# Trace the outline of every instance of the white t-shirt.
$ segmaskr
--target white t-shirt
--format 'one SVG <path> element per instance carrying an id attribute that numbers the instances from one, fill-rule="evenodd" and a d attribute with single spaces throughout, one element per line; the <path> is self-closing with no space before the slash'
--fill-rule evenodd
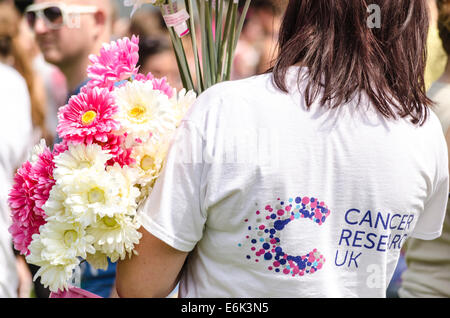
<path id="1" fill-rule="evenodd" d="M 218 84 L 202 94 L 183 121 L 172 145 L 163 171 L 151 195 L 142 208 L 141 219 L 145 229 L 175 249 L 191 252 L 180 282 L 180 297 L 385 297 L 385 291 L 395 269 L 401 247 L 409 236 L 432 240 L 440 235 L 447 201 L 448 189 L 447 150 L 438 119 L 430 112 L 429 120 L 421 127 L 414 126 L 407 119 L 387 120 L 379 115 L 362 100 L 359 106 L 353 101 L 335 110 L 329 111 L 315 103 L 308 112 L 302 94 L 306 81 L 300 82 L 300 90 L 294 90 L 297 78 L 296 66 L 289 69 L 288 84 L 292 93 L 286 94 L 275 88 L 270 73 L 243 80 Z"/>
<path id="2" fill-rule="evenodd" d="M 7 202 L 9 192 L 11 189 L 15 170 L 21 165 L 28 154 L 30 147 L 30 140 L 32 128 L 30 112 L 30 103 L 28 90 L 24 80 L 17 71 L 10 67 L 0 63 L 0 98 L 1 102 L 0 111 L 0 216 L 0 297 L 17 297 L 17 290 L 18 280 L 16 271 L 15 258 L 12 248 L 12 239 L 8 229 L 11 223 L 10 212 Z"/>

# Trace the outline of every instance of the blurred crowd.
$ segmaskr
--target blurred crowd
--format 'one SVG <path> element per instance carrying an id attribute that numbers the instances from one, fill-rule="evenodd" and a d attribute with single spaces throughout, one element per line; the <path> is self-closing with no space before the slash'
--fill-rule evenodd
<path id="1" fill-rule="evenodd" d="M 8 129 L 0 127 L 0 169 L 9 170 L 4 177 L 9 180 L 0 191 L 0 235 L 0 297 L 28 297 L 32 290 L 35 297 L 47 297 L 49 292 L 37 283 L 31 287 L 31 274 L 37 270 L 26 265 L 23 259 L 17 255 L 18 283 L 19 289 L 13 288 L 15 280 L 10 280 L 11 287 L 1 286 L 8 273 L 4 268 L 12 266 L 4 256 L 12 253 L 11 242 L 7 243 L 8 219 L 7 196 L 15 169 L 20 166 L 32 147 L 43 137 L 50 146 L 58 140 L 56 134 L 58 108 L 66 104 L 70 96 L 77 93 L 86 82 L 86 69 L 89 64 L 89 55 L 98 53 L 103 43 L 127 36 L 140 35 L 140 72 L 146 74 L 150 72 L 157 77 L 166 77 L 171 85 L 179 90 L 182 86 L 174 54 L 167 30 L 159 10 L 150 5 L 145 5 L 132 16 L 121 16 L 119 8 L 123 1 L 95 0 L 0 0 L 0 76 L 0 94 L 7 94 L 0 96 L 0 122 L 9 121 Z M 287 0 L 253 0 L 238 44 L 231 79 L 239 79 L 266 72 L 271 66 L 277 52 L 278 32 Z M 432 26 L 430 30 L 429 64 L 426 77 L 428 87 L 441 76 L 447 63 L 447 56 L 442 47 L 437 26 L 438 12 L 434 0 L 430 0 L 432 7 Z M 113 295 L 114 272 L 104 274 L 108 277 L 94 292 L 106 297 Z M 68 13 L 74 5 L 95 8 L 91 11 L 80 12 L 79 20 L 71 21 Z M 6 81 L 10 85 L 24 86 L 23 92 L 12 95 L 14 91 L 6 90 Z M 191 46 L 187 36 L 184 41 L 187 49 Z M 400 263 L 400 272 L 406 266 L 402 259 Z M 28 139 L 23 137 L 23 132 L 30 131 Z M 30 5 L 35 6 L 31 12 L 26 11 Z M 71 23 L 77 23 L 77 27 L 67 27 Z M 21 137 L 21 144 L 15 141 Z M 394 295 L 398 287 L 394 286 Z M 28 115 L 22 113 L 29 110 Z M 99 273 L 91 273 L 95 277 Z"/>

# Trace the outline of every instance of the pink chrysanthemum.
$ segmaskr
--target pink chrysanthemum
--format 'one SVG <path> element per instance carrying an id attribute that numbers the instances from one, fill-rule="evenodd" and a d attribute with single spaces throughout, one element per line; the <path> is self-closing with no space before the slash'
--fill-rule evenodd
<path id="1" fill-rule="evenodd" d="M 141 73 L 137 74 L 134 79 L 134 80 L 146 82 L 146 81 L 150 81 L 154 79 L 155 78 L 151 72 L 150 72 L 146 75 L 145 75 Z"/>
<path id="2" fill-rule="evenodd" d="M 42 208 L 48 199 L 50 194 L 50 191 L 55 183 L 55 181 L 53 178 L 53 171 L 55 167 L 55 163 L 53 162 L 54 156 L 50 149 L 45 148 L 42 154 L 39 155 L 39 159 L 37 161 L 33 166 L 32 172 L 33 174 L 33 179 L 35 179 L 37 183 L 34 189 L 34 193 L 33 198 L 35 202 L 36 206 L 44 217 L 45 214 Z"/>
<path id="3" fill-rule="evenodd" d="M 17 172 L 14 178 L 14 184 L 9 196 L 8 202 L 12 212 L 12 224 L 9 230 L 13 238 L 15 248 L 23 255 L 29 255 L 28 247 L 32 240 L 32 236 L 39 233 L 39 227 L 46 223 L 45 218 L 45 212 L 42 208 L 49 197 L 50 191 L 55 183 L 53 176 L 53 170 L 55 166 L 53 162 L 53 155 L 48 148 L 45 148 L 34 165 L 27 161 L 22 166 Z"/>
<path id="4" fill-rule="evenodd" d="M 112 131 L 120 128 L 120 123 L 113 119 L 113 115 L 118 112 L 118 108 L 114 102 L 114 98 L 108 89 L 93 87 L 94 88 L 84 87 L 78 95 L 72 97 L 67 105 L 61 108 L 58 114 L 59 122 L 57 127 L 57 131 L 60 137 L 66 142 L 70 142 L 74 144 L 84 143 L 89 144 L 95 141 L 102 142 L 106 142 L 108 138 L 108 134 Z"/>
<path id="5" fill-rule="evenodd" d="M 166 77 L 160 78 L 162 79 L 154 78 L 152 81 L 153 89 L 158 90 L 165 94 L 166 95 L 170 98 L 172 98 L 174 91 L 173 87 L 171 87 L 167 81 Z"/>
<path id="6" fill-rule="evenodd" d="M 63 141 L 62 142 L 53 146 L 53 156 L 55 157 L 64 152 L 68 150 L 68 147 L 67 142 Z"/>
<path id="7" fill-rule="evenodd" d="M 12 236 L 15 249 L 24 255 L 28 255 L 29 253 L 28 247 L 32 240 L 32 235 L 39 232 L 39 226 L 45 223 L 43 217 L 35 214 L 35 202 L 33 199 L 33 189 L 35 185 L 35 180 L 32 179 L 32 165 L 27 160 L 17 172 L 14 178 L 14 184 L 12 189 L 9 194 L 8 202 L 12 213 L 12 224 L 9 229 Z"/>
<path id="8" fill-rule="evenodd" d="M 127 149 L 125 146 L 126 135 L 109 134 L 107 138 L 108 138 L 106 142 L 97 142 L 102 148 L 104 150 L 108 151 L 113 157 L 107 163 L 107 165 L 112 166 L 117 162 L 121 167 L 130 165 L 134 163 L 134 159 L 131 158 L 131 149 Z"/>
<path id="9" fill-rule="evenodd" d="M 139 81 L 144 82 L 150 81 L 153 85 L 153 89 L 161 91 L 164 94 L 170 98 L 172 98 L 174 93 L 174 89 L 168 82 L 166 77 L 164 77 L 160 79 L 156 78 L 150 73 L 146 74 L 148 75 L 138 74 L 135 76 L 135 80 Z"/>
<path id="10" fill-rule="evenodd" d="M 88 85 L 91 87 L 104 87 L 112 90 L 114 83 L 127 79 L 137 74 L 139 68 L 137 65 L 139 58 L 139 38 L 133 35 L 131 39 L 127 38 L 120 39 L 104 45 L 100 52 L 100 55 L 91 55 L 89 58 L 92 65 L 87 68 L 88 76 L 91 80 Z"/>

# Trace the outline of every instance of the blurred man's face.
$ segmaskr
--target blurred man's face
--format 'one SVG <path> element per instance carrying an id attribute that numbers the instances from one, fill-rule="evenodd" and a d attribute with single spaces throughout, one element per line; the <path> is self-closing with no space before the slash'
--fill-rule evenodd
<path id="1" fill-rule="evenodd" d="M 54 64 L 61 67 L 81 57 L 87 58 L 93 48 L 98 31 L 96 27 L 94 12 L 72 13 L 67 16 L 71 19 L 64 20 L 58 16 L 58 10 L 54 8 L 50 8 L 46 13 L 45 16 L 37 14 L 35 19 L 33 28 L 35 33 L 37 42 L 47 62 Z M 83 0 L 35 0 L 33 4 L 46 4 L 63 3 L 68 5 L 87 6 L 95 7 L 95 1 Z M 58 8 L 64 11 L 64 7 Z"/>

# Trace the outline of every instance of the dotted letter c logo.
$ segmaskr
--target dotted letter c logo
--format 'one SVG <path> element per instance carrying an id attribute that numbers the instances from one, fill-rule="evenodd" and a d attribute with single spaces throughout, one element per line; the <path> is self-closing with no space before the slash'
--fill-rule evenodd
<path id="1" fill-rule="evenodd" d="M 251 242 L 250 254 L 246 256 L 249 260 L 253 259 L 257 262 L 269 262 L 268 270 L 287 275 L 297 276 L 302 276 L 306 274 L 312 274 L 321 269 L 325 261 L 324 257 L 316 248 L 304 255 L 291 255 L 284 251 L 280 237 L 281 233 L 291 222 L 302 219 L 308 219 L 318 226 L 322 225 L 330 214 L 330 211 L 324 202 L 320 202 L 317 198 L 301 197 L 297 197 L 294 199 L 291 198 L 286 202 L 279 200 L 274 209 L 270 204 L 266 206 L 263 212 L 256 210 L 257 220 L 257 226 L 248 226 L 249 233 L 245 238 Z M 248 222 L 247 218 L 244 222 Z"/>

